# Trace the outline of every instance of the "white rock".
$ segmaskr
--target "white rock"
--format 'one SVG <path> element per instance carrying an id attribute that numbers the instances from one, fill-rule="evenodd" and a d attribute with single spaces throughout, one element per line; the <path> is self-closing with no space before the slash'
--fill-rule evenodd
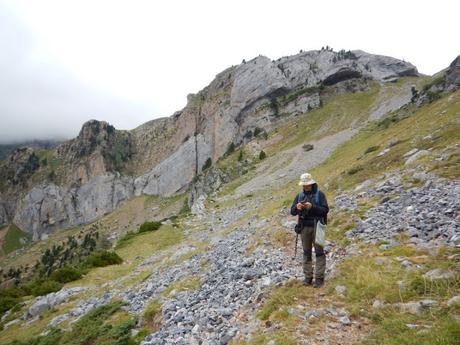
<path id="1" fill-rule="evenodd" d="M 460 296 L 455 296 L 451 298 L 450 298 L 447 303 L 448 306 L 451 307 L 456 305 L 460 305 Z"/>
<path id="2" fill-rule="evenodd" d="M 430 152 L 426 150 L 420 150 L 412 155 L 405 161 L 405 165 L 407 165 L 415 161 L 420 158 L 429 154 Z"/>
<path id="3" fill-rule="evenodd" d="M 377 157 L 380 157 L 384 155 L 390 151 L 390 148 L 387 148 L 385 149 L 378 154 L 377 153 Z"/>
<path id="4" fill-rule="evenodd" d="M 375 300 L 373 303 L 372 307 L 375 309 L 380 309 L 384 307 L 385 305 L 383 301 L 379 300 Z"/>
<path id="5" fill-rule="evenodd" d="M 443 269 L 438 268 L 436 269 L 430 270 L 430 271 L 424 274 L 424 277 L 432 280 L 443 279 L 449 279 L 453 277 L 454 275 L 454 273 L 450 271 L 443 270 Z"/>
<path id="6" fill-rule="evenodd" d="M 404 154 L 403 157 L 408 157 L 414 154 L 420 150 L 416 148 L 415 148 L 413 149 L 412 149 Z"/>
<path id="7" fill-rule="evenodd" d="M 29 318 L 32 317 L 32 318 L 37 316 L 50 309 L 51 307 L 46 298 L 40 298 L 28 309 L 27 313 Z"/>
<path id="8" fill-rule="evenodd" d="M 198 334 L 200 330 L 200 327 L 197 323 L 192 329 L 192 334 Z"/>
<path id="9" fill-rule="evenodd" d="M 335 290 L 337 294 L 343 296 L 347 291 L 347 290 L 346 286 L 340 285 L 339 285 L 335 287 Z"/>
<path id="10" fill-rule="evenodd" d="M 352 322 L 351 321 L 348 316 L 343 316 L 339 318 L 339 320 L 341 324 L 346 326 L 351 325 Z"/>

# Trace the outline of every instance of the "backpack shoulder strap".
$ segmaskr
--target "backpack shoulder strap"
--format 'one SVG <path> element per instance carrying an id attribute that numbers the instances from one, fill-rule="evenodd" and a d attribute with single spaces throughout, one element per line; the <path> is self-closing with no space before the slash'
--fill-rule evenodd
<path id="1" fill-rule="evenodd" d="M 303 191 L 298 193 L 298 198 L 297 196 L 298 202 L 299 202 L 305 199 L 305 195 Z"/>
<path id="2" fill-rule="evenodd" d="M 320 190 L 318 189 L 315 195 L 315 202 L 318 206 L 320 202 Z"/>

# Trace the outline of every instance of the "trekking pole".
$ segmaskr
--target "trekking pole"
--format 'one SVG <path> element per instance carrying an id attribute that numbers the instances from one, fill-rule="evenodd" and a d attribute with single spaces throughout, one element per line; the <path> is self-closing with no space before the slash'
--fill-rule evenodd
<path id="1" fill-rule="evenodd" d="M 298 243 L 298 238 L 299 234 L 297 232 L 296 236 L 295 247 L 295 254 L 293 258 L 291 259 L 293 260 L 297 259 L 296 258 Z"/>

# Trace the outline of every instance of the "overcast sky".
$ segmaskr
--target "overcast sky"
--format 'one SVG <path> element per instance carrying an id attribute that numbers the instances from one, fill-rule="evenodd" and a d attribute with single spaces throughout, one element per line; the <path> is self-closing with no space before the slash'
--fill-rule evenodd
<path id="1" fill-rule="evenodd" d="M 289 1 L 238 1 L 178 1 L 54 0 L 0 0 L 0 142 L 75 136 L 84 121 L 91 119 L 106 120 L 120 129 L 130 129 L 154 118 L 171 115 L 185 105 L 187 93 L 195 93 L 207 85 L 223 69 L 262 54 L 273 59 L 328 45 L 336 49 L 361 49 L 371 53 L 387 55 L 412 62 L 422 73 L 432 74 L 446 67 L 460 52 L 458 18 L 460 7 L 455 1 L 392 1 Z"/>

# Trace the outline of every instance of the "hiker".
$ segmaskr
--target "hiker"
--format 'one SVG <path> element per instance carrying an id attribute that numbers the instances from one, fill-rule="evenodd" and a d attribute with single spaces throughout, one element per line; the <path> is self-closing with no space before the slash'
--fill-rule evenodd
<path id="1" fill-rule="evenodd" d="M 320 191 L 316 182 L 309 173 L 305 173 L 300 176 L 299 186 L 303 186 L 303 190 L 295 198 L 291 208 L 291 215 L 298 216 L 298 225 L 295 230 L 301 237 L 303 252 L 303 271 L 305 276 L 304 285 L 312 285 L 315 287 L 321 287 L 324 283 L 324 277 L 326 265 L 326 258 L 323 247 L 315 244 L 315 229 L 316 223 L 319 219 L 323 219 L 324 223 L 327 224 L 327 214 L 329 210 L 326 198 L 323 192 Z M 315 281 L 313 285 L 313 282 L 312 248 L 314 244 L 316 258 L 315 269 Z"/>

